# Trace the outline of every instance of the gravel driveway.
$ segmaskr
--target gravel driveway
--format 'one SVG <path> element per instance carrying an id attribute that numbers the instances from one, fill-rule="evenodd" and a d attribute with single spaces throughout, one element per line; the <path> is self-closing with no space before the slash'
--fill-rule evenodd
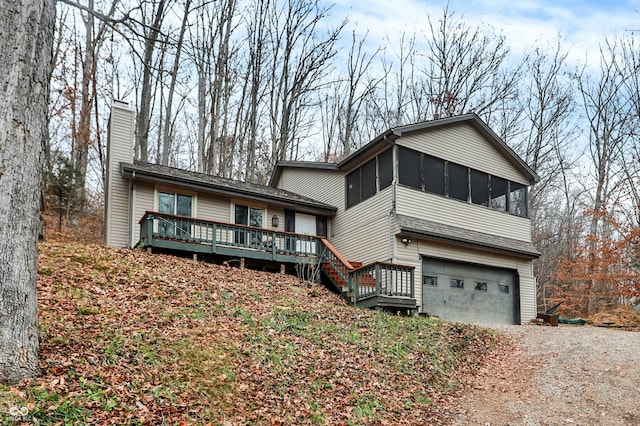
<path id="1" fill-rule="evenodd" d="M 566 326 L 554 327 L 530 326 L 509 326 L 498 328 L 502 332 L 513 337 L 517 343 L 514 351 L 502 355 L 496 362 L 484 369 L 481 375 L 470 384 L 460 405 L 454 411 L 454 425 L 480 425 L 484 426 L 513 425 L 640 425 L 640 333 L 607 328 Z"/>

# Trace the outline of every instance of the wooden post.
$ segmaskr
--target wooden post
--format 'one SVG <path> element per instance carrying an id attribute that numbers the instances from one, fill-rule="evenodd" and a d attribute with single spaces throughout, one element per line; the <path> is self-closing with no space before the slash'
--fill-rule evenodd
<path id="1" fill-rule="evenodd" d="M 286 268 L 284 264 L 281 264 L 280 267 L 280 274 L 283 275 L 285 274 L 286 270 Z"/>
<path id="2" fill-rule="evenodd" d="M 193 253 L 193 254 L 192 256 L 194 261 L 197 261 L 198 259 L 197 253 Z"/>
<path id="3" fill-rule="evenodd" d="M 241 258 L 240 261 L 240 269 L 245 269 L 245 258 Z"/>

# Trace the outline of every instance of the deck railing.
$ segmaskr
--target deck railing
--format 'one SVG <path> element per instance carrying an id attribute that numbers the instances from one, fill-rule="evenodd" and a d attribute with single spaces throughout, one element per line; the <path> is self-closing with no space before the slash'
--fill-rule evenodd
<path id="1" fill-rule="evenodd" d="M 415 298 L 414 281 L 414 267 L 381 262 L 372 263 L 356 269 L 334 249 L 327 240 L 320 237 L 279 231 L 155 212 L 147 211 L 139 222 L 141 245 L 145 247 L 165 247 L 202 253 L 208 253 L 248 257 L 274 261 L 295 262 L 308 262 L 327 265 L 337 276 L 341 286 L 346 284 L 353 295 L 356 302 L 375 296 L 393 296 L 409 298 Z M 329 277 L 335 281 L 336 277 Z"/>
<path id="2" fill-rule="evenodd" d="M 321 241 L 323 245 L 322 258 L 323 268 L 326 263 L 327 268 L 326 272 L 332 279 L 334 278 L 330 276 L 334 274 L 341 280 L 341 283 L 335 283 L 342 285 L 348 285 L 349 279 L 349 274 L 354 268 L 324 237 Z"/>
<path id="3" fill-rule="evenodd" d="M 219 222 L 155 212 L 147 211 L 139 222 L 140 226 L 140 238 L 143 246 L 154 246 L 154 240 L 171 240 L 180 242 L 207 245 L 211 245 L 211 252 L 215 253 L 217 248 L 221 247 L 263 251 L 283 255 L 308 256 L 319 256 L 320 239 L 315 236 L 270 230 L 262 228 Z"/>
<path id="4" fill-rule="evenodd" d="M 349 277 L 349 289 L 354 293 L 356 302 L 357 301 L 374 296 L 398 296 L 411 298 L 415 298 L 414 283 L 414 267 L 381 262 L 375 262 L 362 267 L 350 272 Z"/>

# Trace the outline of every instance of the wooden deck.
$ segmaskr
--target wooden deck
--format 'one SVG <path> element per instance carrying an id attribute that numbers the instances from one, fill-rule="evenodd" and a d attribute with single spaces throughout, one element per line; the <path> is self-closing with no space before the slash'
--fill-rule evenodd
<path id="1" fill-rule="evenodd" d="M 173 250 L 233 257 L 239 257 L 284 263 L 317 262 L 321 249 L 321 241 L 318 237 L 219 222 L 147 211 L 140 221 L 140 246 Z"/>
<path id="2" fill-rule="evenodd" d="M 140 226 L 140 246 L 146 248 L 164 249 L 184 252 L 215 255 L 233 258 L 243 258 L 287 264 L 312 264 L 320 268 L 337 289 L 342 292 L 357 306 L 410 311 L 415 310 L 416 306 L 414 283 L 414 267 L 378 262 L 355 268 L 325 239 L 320 237 L 226 223 L 148 211 L 139 222 Z"/>

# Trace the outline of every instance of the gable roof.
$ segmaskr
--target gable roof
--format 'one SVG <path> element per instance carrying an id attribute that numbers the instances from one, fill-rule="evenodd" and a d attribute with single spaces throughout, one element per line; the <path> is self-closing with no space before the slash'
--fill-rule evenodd
<path id="1" fill-rule="evenodd" d="M 334 206 L 288 191 L 263 185 L 249 183 L 235 180 L 161 165 L 139 162 L 132 163 L 120 163 L 120 168 L 123 178 L 135 181 L 140 181 L 170 185 L 179 185 L 194 190 L 234 197 L 241 197 L 289 208 L 294 208 L 298 211 L 333 216 L 338 209 Z"/>
<path id="2" fill-rule="evenodd" d="M 461 115 L 428 121 L 392 128 L 382 133 L 371 141 L 336 164 L 301 161 L 277 161 L 270 182 L 270 186 L 274 186 L 279 179 L 284 167 L 303 168 L 318 168 L 338 170 L 343 170 L 367 157 L 372 154 L 382 150 L 387 146 L 392 145 L 395 140 L 408 133 L 426 130 L 433 128 L 463 123 L 471 125 L 518 170 L 528 179 L 531 184 L 540 181 L 538 176 L 513 149 L 508 146 L 489 126 L 474 113 Z"/>
<path id="3" fill-rule="evenodd" d="M 540 254 L 531 242 L 518 240 L 457 227 L 427 220 L 403 215 L 397 215 L 398 223 L 400 227 L 400 235 L 412 236 L 459 245 L 483 249 L 491 251 L 518 255 L 527 258 L 538 258 Z"/>

